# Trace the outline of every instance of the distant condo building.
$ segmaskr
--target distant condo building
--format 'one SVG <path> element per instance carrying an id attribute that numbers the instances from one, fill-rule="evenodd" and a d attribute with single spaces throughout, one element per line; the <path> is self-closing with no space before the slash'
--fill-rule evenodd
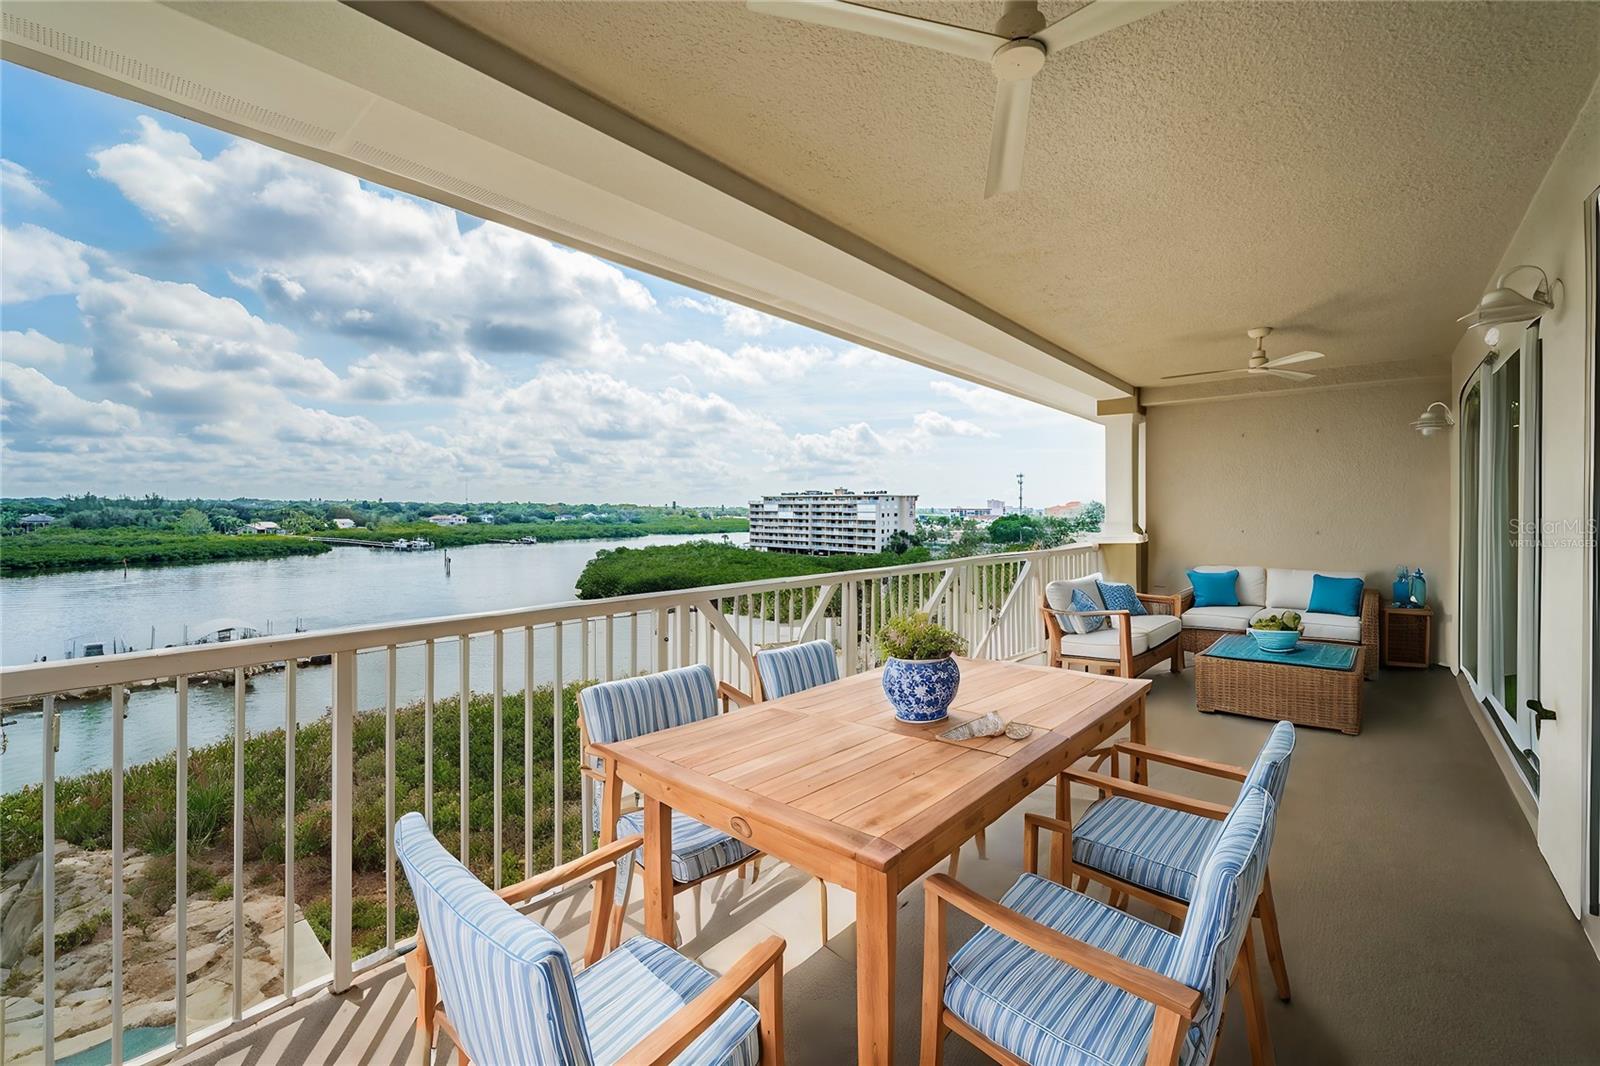
<path id="1" fill-rule="evenodd" d="M 917 495 L 890 494 L 882 490 L 859 493 L 841 488 L 830 491 L 813 490 L 766 496 L 749 504 L 749 544 L 758 550 L 810 554 L 869 554 L 885 551 L 895 532 L 915 533 Z"/>

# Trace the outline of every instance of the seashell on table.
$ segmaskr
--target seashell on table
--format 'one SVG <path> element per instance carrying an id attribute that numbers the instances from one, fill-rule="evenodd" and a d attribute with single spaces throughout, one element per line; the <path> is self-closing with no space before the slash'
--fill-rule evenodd
<path id="1" fill-rule="evenodd" d="M 1031 735 L 1032 727 L 1026 724 L 1014 722 L 1006 723 L 993 711 L 980 717 L 954 727 L 938 734 L 938 738 L 953 741 L 959 741 L 983 737 L 991 737 L 1003 735 L 1011 739 L 1018 740 L 1024 739 Z"/>

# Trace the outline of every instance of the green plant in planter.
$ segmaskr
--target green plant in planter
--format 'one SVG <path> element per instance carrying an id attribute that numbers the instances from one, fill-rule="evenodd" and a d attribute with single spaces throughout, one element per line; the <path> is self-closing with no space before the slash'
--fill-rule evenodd
<path id="1" fill-rule="evenodd" d="M 966 641 L 957 634 L 933 621 L 928 614 L 919 612 L 897 616 L 891 619 L 880 629 L 877 638 L 880 657 L 914 661 L 941 659 L 964 653 L 966 649 Z"/>

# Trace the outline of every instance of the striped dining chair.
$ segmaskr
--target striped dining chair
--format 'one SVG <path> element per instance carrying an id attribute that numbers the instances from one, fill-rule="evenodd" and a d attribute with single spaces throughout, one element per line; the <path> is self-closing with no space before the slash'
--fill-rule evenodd
<path id="1" fill-rule="evenodd" d="M 945 1036 L 952 1030 L 998 1061 L 1043 1066 L 1199 1066 L 1209 1061 L 1220 1029 L 1226 993 L 1234 984 L 1240 988 L 1253 1064 L 1269 1066 L 1272 1056 L 1256 974 L 1250 918 L 1264 878 L 1277 807 L 1266 790 L 1252 786 L 1228 814 L 1201 864 L 1188 919 L 1178 935 L 1051 880 L 1026 872 L 997 903 L 940 874 L 927 879 L 922 1044 L 923 1066 L 940 1064 Z M 947 955 L 945 928 L 950 906 L 980 921 L 981 930 L 953 955 Z"/>
<path id="2" fill-rule="evenodd" d="M 781 1003 L 782 939 L 772 936 L 748 951 L 721 979 L 667 946 L 639 935 L 577 972 L 558 937 L 512 906 L 583 878 L 596 879 L 598 908 L 590 921 L 601 924 L 617 857 L 641 842 L 635 837 L 614 842 L 571 863 L 498 892 L 491 891 L 435 840 L 421 815 L 408 812 L 395 827 L 396 852 L 416 901 L 419 923 L 416 948 L 406 956 L 418 1003 L 417 1038 L 422 1049 L 431 1049 L 440 1029 L 450 1036 L 461 1064 L 548 1064 L 564 1066 L 659 1063 L 747 1066 L 782 1063 Z M 759 1011 L 741 996 L 753 984 L 759 984 Z"/>
<path id="3" fill-rule="evenodd" d="M 1236 803 L 1254 787 L 1262 788 L 1281 806 L 1296 734 L 1292 723 L 1276 723 L 1249 769 L 1125 742 L 1111 745 L 1113 776 L 1069 770 L 1057 781 L 1060 790 L 1075 782 L 1100 789 L 1102 795 L 1074 825 L 1070 817 L 1070 805 L 1058 805 L 1059 819 L 1032 813 L 1025 814 L 1024 859 L 1026 868 L 1037 872 L 1039 831 L 1053 832 L 1051 877 L 1084 890 L 1090 881 L 1106 885 L 1114 906 L 1134 897 L 1171 916 L 1174 926 L 1189 910 L 1202 862 L 1231 808 L 1139 785 L 1115 776 L 1117 761 L 1123 757 L 1161 763 L 1241 783 Z M 1264 874 L 1257 914 L 1278 997 L 1288 1003 L 1290 990 L 1269 874 Z M 1070 856 L 1063 870 L 1063 855 Z"/>
<path id="4" fill-rule="evenodd" d="M 696 665 L 593 685 L 579 692 L 581 743 L 584 754 L 583 774 L 597 782 L 596 813 L 602 843 L 643 832 L 644 811 L 622 809 L 622 784 L 612 760 L 591 750 L 590 743 L 626 740 L 712 717 L 728 706 L 727 692 L 743 695 L 725 685 L 719 687 L 709 667 Z M 759 853 L 736 838 L 674 810 L 671 829 L 671 872 L 675 893 L 692 890 L 710 878 L 736 867 L 743 876 L 745 865 L 759 860 Z M 622 925 L 631 892 L 634 866 L 643 864 L 643 848 L 619 866 L 621 875 L 616 886 L 617 906 L 611 910 L 605 945 L 610 949 L 620 944 Z"/>

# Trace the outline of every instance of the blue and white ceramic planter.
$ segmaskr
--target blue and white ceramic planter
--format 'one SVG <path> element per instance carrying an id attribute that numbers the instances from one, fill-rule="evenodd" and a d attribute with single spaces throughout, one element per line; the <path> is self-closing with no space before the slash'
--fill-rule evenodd
<path id="1" fill-rule="evenodd" d="M 957 693 L 960 681 L 959 665 L 954 658 L 926 660 L 903 660 L 891 657 L 886 662 L 882 676 L 883 688 L 897 718 L 908 723 L 923 724 L 939 721 L 947 717 L 949 708 Z"/>

